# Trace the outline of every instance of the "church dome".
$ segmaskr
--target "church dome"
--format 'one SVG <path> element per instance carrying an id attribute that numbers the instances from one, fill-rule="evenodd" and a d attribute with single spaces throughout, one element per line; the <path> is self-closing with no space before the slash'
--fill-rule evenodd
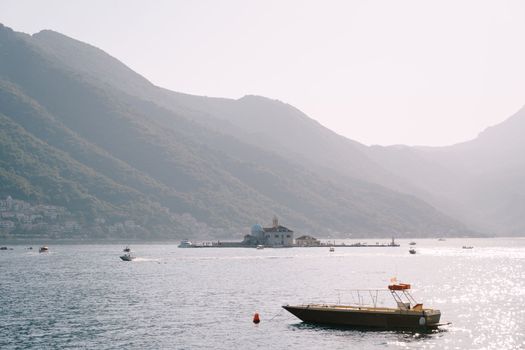
<path id="1" fill-rule="evenodd" d="M 257 224 L 254 224 L 251 228 L 251 234 L 255 236 L 264 231 L 261 225 Z"/>

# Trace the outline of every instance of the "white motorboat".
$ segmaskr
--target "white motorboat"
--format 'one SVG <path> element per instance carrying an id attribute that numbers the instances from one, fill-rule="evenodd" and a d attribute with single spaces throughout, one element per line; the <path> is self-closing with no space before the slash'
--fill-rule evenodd
<path id="1" fill-rule="evenodd" d="M 184 240 L 182 240 L 178 246 L 180 248 L 189 248 L 194 247 L 194 244 L 190 241 L 186 239 Z"/>
<path id="2" fill-rule="evenodd" d="M 119 257 L 124 261 L 131 261 L 135 259 L 135 255 L 134 257 L 131 253 L 126 253 L 123 255 Z"/>

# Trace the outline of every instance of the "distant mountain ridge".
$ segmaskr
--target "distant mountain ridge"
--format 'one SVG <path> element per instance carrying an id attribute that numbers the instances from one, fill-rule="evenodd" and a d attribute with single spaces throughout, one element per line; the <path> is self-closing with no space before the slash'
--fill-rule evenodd
<path id="1" fill-rule="evenodd" d="M 525 131 L 525 108 L 522 108 L 507 120 L 480 133 L 476 139 L 446 147 L 423 147 L 407 148 L 373 147 L 370 155 L 383 164 L 391 171 L 422 188 L 436 198 L 441 197 L 441 204 L 429 197 L 429 201 L 446 212 L 454 211 L 455 216 L 475 229 L 499 235 L 525 235 L 525 185 L 522 181 L 525 177 L 525 158 L 521 156 L 525 150 L 525 140 L 522 135 Z"/>
<path id="2" fill-rule="evenodd" d="M 367 235 L 398 236 L 464 235 L 473 233 L 466 226 L 418 198 L 418 191 L 428 190 L 414 185 L 402 174 L 384 166 L 367 147 L 335 134 L 290 105 L 258 96 L 246 96 L 238 100 L 202 97 L 173 92 L 155 86 L 103 51 L 47 29 L 32 36 L 1 26 L 0 33 L 0 111 L 4 128 L 1 141 L 10 152 L 2 154 L 0 172 L 0 195 L 17 193 L 24 199 L 47 202 L 65 207 L 78 214 L 87 225 L 96 218 L 111 220 L 115 217 L 134 220 L 149 230 L 149 238 L 206 238 L 239 235 L 255 222 L 267 222 L 274 214 L 297 231 L 323 236 Z M 26 146 L 39 144 L 39 152 Z"/>

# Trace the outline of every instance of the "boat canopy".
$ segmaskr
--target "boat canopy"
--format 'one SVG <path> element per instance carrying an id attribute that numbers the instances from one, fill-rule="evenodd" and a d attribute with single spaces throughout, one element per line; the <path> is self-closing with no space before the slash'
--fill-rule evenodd
<path id="1" fill-rule="evenodd" d="M 388 286 L 388 289 L 391 290 L 406 290 L 411 288 L 411 286 L 410 284 L 400 283 L 398 284 L 393 284 Z"/>

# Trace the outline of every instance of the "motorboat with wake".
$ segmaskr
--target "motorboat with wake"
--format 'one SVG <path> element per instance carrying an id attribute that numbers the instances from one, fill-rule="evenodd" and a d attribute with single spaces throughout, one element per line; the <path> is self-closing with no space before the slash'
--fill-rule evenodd
<path id="1" fill-rule="evenodd" d="M 364 290 L 354 290 L 359 301 L 356 305 L 332 304 L 318 304 L 286 305 L 282 307 L 306 323 L 322 324 L 327 325 L 349 327 L 359 327 L 381 329 L 404 329 L 423 330 L 434 329 L 441 325 L 440 322 L 441 312 L 435 309 L 425 308 L 413 298 L 409 291 L 412 285 L 400 283 L 389 285 L 387 290 L 376 289 Z M 397 307 L 383 307 L 377 306 L 379 292 L 386 292 L 391 294 Z M 367 294 L 373 302 L 369 305 L 363 304 L 362 300 Z"/>
<path id="2" fill-rule="evenodd" d="M 126 253 L 121 256 L 120 255 L 121 260 L 126 261 L 131 261 L 135 259 L 137 257 L 133 256 L 129 251 L 128 253 Z"/>
<path id="3" fill-rule="evenodd" d="M 39 248 L 39 253 L 47 253 L 49 250 L 50 249 L 46 246 L 43 246 Z"/>
<path id="4" fill-rule="evenodd" d="M 410 248 L 409 251 L 410 254 L 416 254 L 416 250 L 414 248 Z"/>

